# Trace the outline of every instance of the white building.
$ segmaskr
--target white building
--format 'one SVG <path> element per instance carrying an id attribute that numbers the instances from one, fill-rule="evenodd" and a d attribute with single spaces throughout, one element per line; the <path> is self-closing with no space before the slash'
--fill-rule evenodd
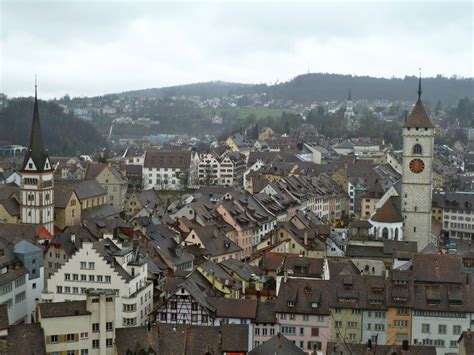
<path id="1" fill-rule="evenodd" d="M 230 152 L 221 157 L 220 157 L 213 153 L 203 154 L 199 157 L 198 170 L 198 179 L 199 185 L 211 185 L 234 186 L 240 186 L 242 183 L 242 179 L 245 168 L 245 157 L 239 153 L 234 152 Z"/>
<path id="2" fill-rule="evenodd" d="M 114 291 L 116 296 L 116 318 L 117 327 L 144 325 L 153 306 L 153 284 L 147 281 L 148 268 L 146 260 L 140 257 L 131 246 L 121 244 L 106 236 L 102 240 L 92 243 L 84 242 L 82 246 L 48 281 L 47 290 L 43 293 L 42 297 L 45 302 L 60 302 L 86 299 L 87 291 L 105 289 Z"/>
<path id="3" fill-rule="evenodd" d="M 198 157 L 196 153 L 191 151 L 146 151 L 145 156 L 143 170 L 144 189 L 169 190 L 183 190 L 188 187 L 196 185 Z"/>

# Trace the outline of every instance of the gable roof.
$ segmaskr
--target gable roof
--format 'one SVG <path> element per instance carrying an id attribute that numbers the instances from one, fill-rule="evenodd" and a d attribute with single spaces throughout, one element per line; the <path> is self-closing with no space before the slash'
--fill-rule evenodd
<path id="1" fill-rule="evenodd" d="M 402 216 L 396 206 L 397 201 L 399 201 L 398 197 L 392 197 L 387 200 L 383 206 L 376 211 L 376 213 L 369 219 L 372 221 L 384 223 L 398 223 L 403 222 Z"/>
<path id="2" fill-rule="evenodd" d="M 306 354 L 302 349 L 298 348 L 295 344 L 280 333 L 271 338 L 249 352 L 249 355 L 302 355 Z"/>

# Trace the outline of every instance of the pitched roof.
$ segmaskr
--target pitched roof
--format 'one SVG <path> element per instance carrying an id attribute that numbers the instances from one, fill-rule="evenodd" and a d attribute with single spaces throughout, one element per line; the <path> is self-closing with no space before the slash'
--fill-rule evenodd
<path id="1" fill-rule="evenodd" d="M 280 333 L 271 338 L 249 352 L 249 355 L 302 355 L 306 354 L 302 349 L 298 348 L 295 344 Z"/>
<path id="2" fill-rule="evenodd" d="M 31 324 L 19 324 L 10 326 L 8 330 L 8 337 L 5 339 L 0 339 L 0 353 L 3 355 L 41 355 L 46 354 L 46 350 L 44 333 L 40 323 L 35 323 Z"/>
<path id="3" fill-rule="evenodd" d="M 257 305 L 257 309 L 256 316 L 254 322 L 254 323 L 275 324 L 277 321 L 275 313 L 275 307 L 276 301 L 274 300 L 267 300 L 265 301 L 259 301 Z"/>
<path id="4" fill-rule="evenodd" d="M 124 328 L 117 328 L 116 333 L 116 345 L 118 354 L 126 354 L 129 349 L 134 353 L 146 353 L 151 349 L 157 354 L 172 354 L 189 355 L 209 353 L 213 354 L 230 353 L 239 353 L 248 351 L 249 338 L 249 332 L 248 325 L 239 325 L 233 324 L 229 325 L 213 326 L 184 325 L 180 324 L 176 325 L 160 324 L 147 329 L 148 326 Z"/>
<path id="5" fill-rule="evenodd" d="M 423 104 L 420 98 L 419 98 L 416 103 L 412 111 L 408 117 L 404 125 L 404 128 L 434 128 L 434 127 L 427 114 Z"/>
<path id="6" fill-rule="evenodd" d="M 87 309 L 86 302 L 87 301 L 83 300 L 81 301 L 55 302 L 53 303 L 40 303 L 39 307 L 42 318 L 70 317 L 74 316 L 87 315 L 91 313 Z"/>
<path id="7" fill-rule="evenodd" d="M 208 297 L 209 303 L 215 307 L 215 312 L 217 317 L 229 318 L 246 319 L 255 319 L 257 310 L 257 301 L 254 299 L 237 299 L 221 297 Z"/>
<path id="8" fill-rule="evenodd" d="M 35 86 L 35 93 L 34 108 L 32 125 L 30 139 L 29 147 L 24 159 L 21 171 L 24 171 L 28 162 L 31 157 L 35 166 L 37 172 L 50 171 L 52 170 L 52 166 L 49 166 L 49 169 L 44 169 L 48 156 L 44 147 L 42 136 L 39 114 L 37 95 L 36 88 Z"/>
<path id="9" fill-rule="evenodd" d="M 191 151 L 147 151 L 145 155 L 144 166 L 146 168 L 170 168 L 189 169 L 190 165 L 191 157 Z"/>
<path id="10" fill-rule="evenodd" d="M 400 199 L 396 197 L 390 197 L 382 207 L 378 209 L 374 215 L 369 219 L 372 221 L 384 223 L 398 223 L 403 222 L 402 216 L 396 206 L 396 201 Z"/>
<path id="11" fill-rule="evenodd" d="M 452 255 L 442 254 L 438 255 L 426 254 L 418 254 L 413 257 L 413 263 L 412 261 L 415 280 L 416 282 L 437 283 L 455 283 L 460 284 L 465 283 L 466 275 L 463 271 L 462 257 L 457 255 Z"/>

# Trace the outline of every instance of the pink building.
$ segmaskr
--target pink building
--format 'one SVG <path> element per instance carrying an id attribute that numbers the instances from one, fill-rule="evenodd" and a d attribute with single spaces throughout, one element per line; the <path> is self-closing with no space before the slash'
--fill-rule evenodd
<path id="1" fill-rule="evenodd" d="M 275 307 L 275 312 L 281 333 L 300 348 L 309 354 L 322 353 L 326 352 L 327 343 L 331 337 L 331 318 L 329 306 L 330 290 L 329 280 L 291 279 L 281 282 Z"/>
<path id="2" fill-rule="evenodd" d="M 231 226 L 235 231 L 234 235 L 230 234 L 229 236 L 242 250 L 241 258 L 244 259 L 248 257 L 252 254 L 253 240 L 253 232 L 256 225 L 243 209 L 241 208 L 232 201 L 223 201 L 218 206 L 216 210 L 221 216 L 227 224 Z"/>

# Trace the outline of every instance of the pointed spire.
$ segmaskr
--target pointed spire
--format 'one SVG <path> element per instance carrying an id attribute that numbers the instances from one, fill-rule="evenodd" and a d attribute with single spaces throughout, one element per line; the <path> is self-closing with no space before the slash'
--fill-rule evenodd
<path id="1" fill-rule="evenodd" d="M 432 124 L 421 100 L 421 95 L 422 91 L 421 86 L 421 68 L 420 70 L 418 90 L 418 99 L 412 111 L 408 117 L 405 121 L 404 128 L 434 128 L 433 124 Z"/>
<path id="2" fill-rule="evenodd" d="M 419 77 L 418 92 L 417 90 L 418 94 L 418 100 L 421 100 L 422 89 L 421 84 L 421 68 L 419 68 Z"/>
<path id="3" fill-rule="evenodd" d="M 48 159 L 48 156 L 44 147 L 42 136 L 41 126 L 40 122 L 39 113 L 38 101 L 37 94 L 37 80 L 35 75 L 35 94 L 33 115 L 32 124 L 29 147 L 24 159 L 22 170 L 25 170 L 30 159 L 32 160 L 34 164 L 36 169 L 35 171 L 41 172 L 45 170 L 45 164 Z M 51 170 L 50 166 L 47 170 Z"/>
<path id="4" fill-rule="evenodd" d="M 348 101 L 352 101 L 351 94 L 351 90 L 349 87 L 348 100 Z"/>

